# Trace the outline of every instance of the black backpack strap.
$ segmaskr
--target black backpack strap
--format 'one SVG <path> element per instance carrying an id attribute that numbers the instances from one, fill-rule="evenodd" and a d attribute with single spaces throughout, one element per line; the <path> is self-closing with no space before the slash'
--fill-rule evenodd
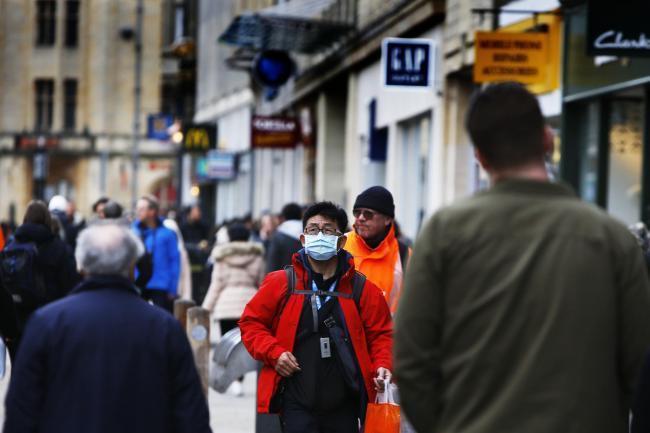
<path id="1" fill-rule="evenodd" d="M 353 278 L 353 290 L 352 292 L 354 301 L 356 305 L 358 311 L 360 311 L 360 300 L 367 278 L 365 275 L 355 270 L 355 274 Z"/>
<path id="2" fill-rule="evenodd" d="M 409 260 L 409 246 L 402 242 L 398 240 L 399 257 L 400 257 L 402 268 L 402 272 L 405 273 Z"/>
<path id="3" fill-rule="evenodd" d="M 330 296 L 347 298 L 351 295 L 339 292 L 304 290 L 296 290 L 296 276 L 295 271 L 292 265 L 289 265 L 284 268 L 287 280 L 287 291 L 280 309 L 278 313 L 281 313 L 289 298 L 292 294 L 307 295 L 311 295 L 315 294 L 322 297 Z M 367 278 L 365 275 L 355 270 L 355 274 L 353 278 L 353 285 L 352 296 L 358 311 L 360 308 L 360 300 Z"/>
<path id="4" fill-rule="evenodd" d="M 290 295 L 295 290 L 295 286 L 296 276 L 294 268 L 292 265 L 287 265 L 284 269 L 287 279 L 287 293 Z"/>

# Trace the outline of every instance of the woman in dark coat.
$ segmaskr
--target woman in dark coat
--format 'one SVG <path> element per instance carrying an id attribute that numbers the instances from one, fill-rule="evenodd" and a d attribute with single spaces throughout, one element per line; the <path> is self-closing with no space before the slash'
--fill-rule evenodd
<path id="1" fill-rule="evenodd" d="M 48 302 L 64 297 L 81 279 L 76 269 L 76 265 L 73 253 L 67 244 L 52 232 L 52 218 L 45 203 L 38 201 L 31 201 L 28 206 L 22 224 L 15 232 L 13 241 L 9 242 L 5 248 L 10 249 L 14 243 L 33 243 L 37 249 L 36 259 L 34 264 L 35 270 L 44 282 L 46 297 L 46 301 L 36 307 L 32 306 L 26 306 L 12 302 L 4 287 L 0 299 L 0 313 L 2 317 L 0 324 L 0 331 L 13 361 L 24 326 L 30 314 L 37 308 Z"/>

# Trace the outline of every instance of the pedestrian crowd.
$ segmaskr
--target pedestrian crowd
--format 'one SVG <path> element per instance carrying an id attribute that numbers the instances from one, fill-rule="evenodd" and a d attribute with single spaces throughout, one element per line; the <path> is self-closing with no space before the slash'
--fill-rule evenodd
<path id="1" fill-rule="evenodd" d="M 443 433 L 650 432 L 650 296 L 648 232 L 639 224 L 629 230 L 602 211 L 580 201 L 570 188 L 549 178 L 544 158 L 553 151 L 554 141 L 535 97 L 521 85 L 503 82 L 475 93 L 465 120 L 477 160 L 491 180 L 490 188 L 438 211 L 423 226 L 415 243 L 400 234 L 392 192 L 378 185 L 359 192 L 350 210 L 324 200 L 306 206 L 290 202 L 276 215 L 266 212 L 255 222 L 249 214 L 211 227 L 197 203 L 175 218 L 151 195 L 140 197 L 131 215 L 118 203 L 104 196 L 94 203 L 92 219 L 79 218 L 73 202 L 61 196 L 29 203 L 21 226 L 1 232 L 0 278 L 0 331 L 13 365 L 6 403 L 5 432 L 210 432 L 208 407 L 185 332 L 171 314 L 176 298 L 192 299 L 210 312 L 222 335 L 238 327 L 244 347 L 259 364 L 256 410 L 272 415 L 283 433 L 357 433 L 361 431 Z M 368 406 L 396 390 L 401 408 L 401 426 L 375 419 Z M 241 377 L 230 386 L 232 394 L 243 395 Z"/>

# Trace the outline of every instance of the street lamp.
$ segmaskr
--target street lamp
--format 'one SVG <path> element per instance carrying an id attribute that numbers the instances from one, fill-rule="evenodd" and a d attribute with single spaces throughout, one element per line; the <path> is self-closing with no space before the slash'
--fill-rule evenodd
<path id="1" fill-rule="evenodd" d="M 136 11 L 136 24 L 135 29 L 129 28 L 122 28 L 119 35 L 125 40 L 129 40 L 134 39 L 135 44 L 134 97 L 134 113 L 132 139 L 132 171 L 131 188 L 132 208 L 135 208 L 138 198 L 138 183 L 139 161 L 140 154 L 139 151 L 139 144 L 141 108 L 141 93 L 142 71 L 142 40 L 143 18 L 143 0 L 137 0 Z"/>

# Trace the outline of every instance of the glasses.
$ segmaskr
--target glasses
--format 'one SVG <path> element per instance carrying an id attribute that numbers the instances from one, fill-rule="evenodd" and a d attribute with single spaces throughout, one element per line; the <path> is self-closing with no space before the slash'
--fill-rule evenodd
<path id="1" fill-rule="evenodd" d="M 335 235 L 340 236 L 341 234 L 339 231 L 331 227 L 326 226 L 321 229 L 320 227 L 313 225 L 315 226 L 307 226 L 304 231 L 305 234 L 310 235 L 317 235 L 321 232 L 325 235 Z"/>
<path id="2" fill-rule="evenodd" d="M 362 214 L 364 218 L 366 220 L 371 220 L 379 213 L 370 210 L 364 209 L 354 209 L 352 213 L 354 217 L 358 219 Z"/>

